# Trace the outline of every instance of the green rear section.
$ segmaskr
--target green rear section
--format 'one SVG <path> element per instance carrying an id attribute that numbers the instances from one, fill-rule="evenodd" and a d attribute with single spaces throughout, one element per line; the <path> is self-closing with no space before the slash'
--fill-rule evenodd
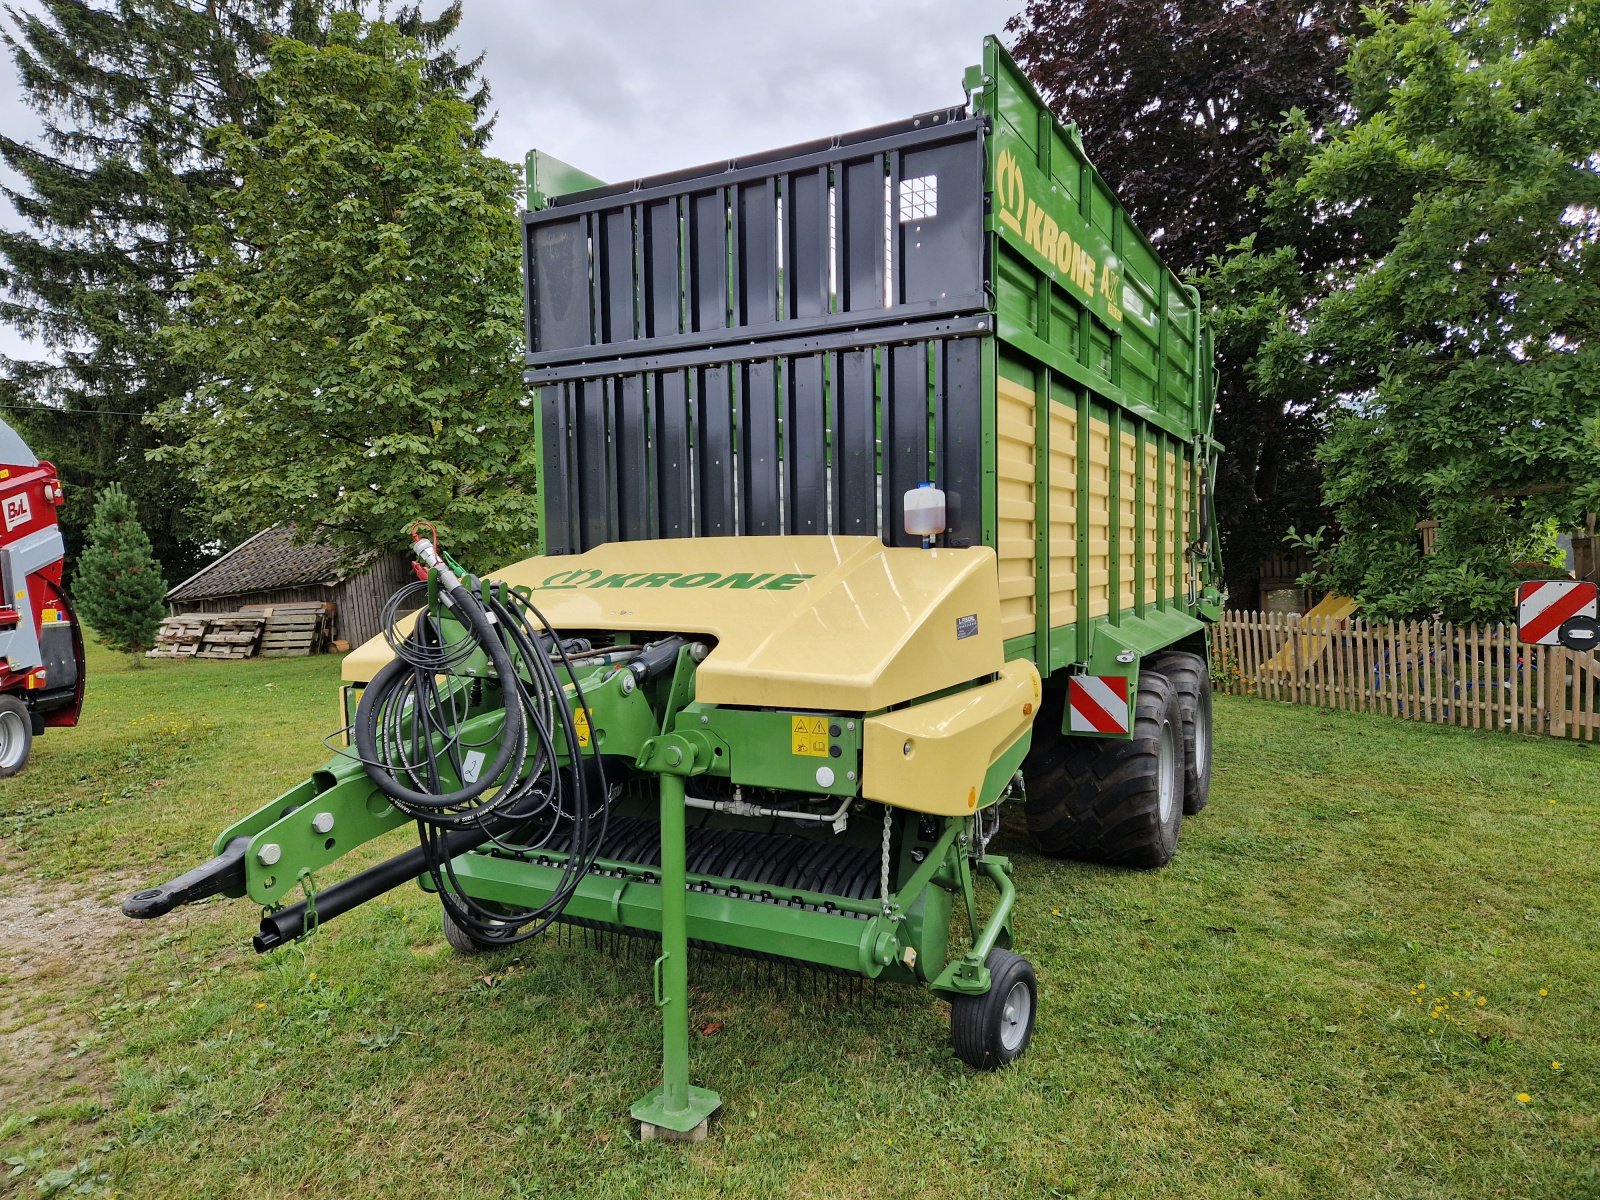
<path id="1" fill-rule="evenodd" d="M 984 353 L 986 541 L 998 551 L 1008 656 L 1032 658 L 1046 677 L 1068 668 L 1104 675 L 1136 675 L 1138 658 L 1175 644 L 1204 654 L 1203 621 L 1218 615 L 1220 573 L 1206 492 L 1216 445 L 1211 436 L 1214 395 L 1211 335 L 1201 317 L 1198 294 L 1165 267 L 1083 152 L 1074 126 L 1061 124 L 996 39 L 986 39 L 982 67 L 970 69 L 966 83 L 974 110 L 986 116 L 987 246 L 996 327 Z"/>

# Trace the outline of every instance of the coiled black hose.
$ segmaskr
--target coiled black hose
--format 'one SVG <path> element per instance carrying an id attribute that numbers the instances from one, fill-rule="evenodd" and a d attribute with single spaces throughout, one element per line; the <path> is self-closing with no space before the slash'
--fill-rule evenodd
<path id="1" fill-rule="evenodd" d="M 597 856 L 607 823 L 607 789 L 598 750 L 591 750 L 593 771 L 584 768 L 567 686 L 593 728 L 574 666 L 558 636 L 531 602 L 501 586 L 485 587 L 482 598 L 446 568 L 441 570 L 442 593 L 465 635 L 455 639 L 426 606 L 405 638 L 396 633 L 398 613 L 420 596 L 421 583 L 400 590 L 385 608 L 386 634 L 397 655 L 364 688 L 351 735 L 367 774 L 396 807 L 415 819 L 426 866 L 448 915 L 473 938 L 505 946 L 536 936 L 561 913 Z M 544 903 L 532 909 L 482 905 L 466 894 L 452 864 L 461 846 L 460 831 L 475 829 L 500 849 L 517 852 L 558 844 L 567 851 L 559 883 Z M 477 743 L 465 741 L 463 728 L 482 685 L 453 673 L 482 649 L 503 702 L 504 720 L 494 736 Z M 494 744 L 471 781 L 468 755 Z M 563 769 L 557 753 L 559 745 L 572 748 L 571 763 Z M 459 786 L 447 786 L 441 763 L 448 764 Z"/>

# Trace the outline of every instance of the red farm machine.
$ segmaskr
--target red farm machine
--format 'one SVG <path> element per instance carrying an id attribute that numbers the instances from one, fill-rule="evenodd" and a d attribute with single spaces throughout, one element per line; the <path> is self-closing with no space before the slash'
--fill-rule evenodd
<path id="1" fill-rule="evenodd" d="M 63 500 L 62 485 L 54 465 L 39 460 L 11 427 L 0 420 L 0 645 L 0 778 L 17 774 L 28 761 L 33 739 L 50 727 L 69 727 L 77 724 L 83 698 L 84 666 L 82 635 L 62 586 L 64 546 L 56 515 Z"/>

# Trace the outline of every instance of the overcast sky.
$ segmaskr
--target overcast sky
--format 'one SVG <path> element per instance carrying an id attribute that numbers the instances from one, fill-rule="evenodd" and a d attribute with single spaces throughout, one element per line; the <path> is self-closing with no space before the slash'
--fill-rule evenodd
<path id="1" fill-rule="evenodd" d="M 499 117 L 489 151 L 517 163 L 535 146 L 609 183 L 747 154 L 961 103 L 963 68 L 979 61 L 984 34 L 998 33 L 1023 0 L 616 0 L 467 0 L 458 42 L 465 58 L 481 51 Z M 24 105 L 9 56 L 0 67 L 0 118 L 8 135 L 32 138 L 39 125 Z M 0 354 L 27 355 L 26 343 L 10 328 L 0 327 Z M 9 206 L 0 206 L 0 220 L 17 221 Z"/>

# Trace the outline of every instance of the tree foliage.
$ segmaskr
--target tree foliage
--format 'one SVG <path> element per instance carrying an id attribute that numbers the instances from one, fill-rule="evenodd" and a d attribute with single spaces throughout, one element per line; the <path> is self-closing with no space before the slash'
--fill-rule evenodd
<path id="1" fill-rule="evenodd" d="M 1013 53 L 1061 116 L 1077 123 L 1091 159 L 1175 269 L 1194 269 L 1255 230 L 1261 210 L 1250 194 L 1259 179 L 1257 162 L 1273 148 L 1283 114 L 1296 107 L 1318 123 L 1334 117 L 1346 99 L 1339 71 L 1350 36 L 1363 25 L 1359 4 L 1349 0 L 1306 0 L 1288 5 L 1272 0 L 1032 0 L 1007 26 L 1018 34 Z"/>
<path id="2" fill-rule="evenodd" d="M 1351 253 L 1321 272 L 1292 271 L 1281 254 L 1248 246 L 1224 273 L 1263 307 L 1291 291 L 1306 298 L 1297 318 L 1266 322 L 1254 380 L 1265 393 L 1311 394 L 1334 412 L 1319 456 L 1340 538 L 1324 550 L 1322 582 L 1357 597 L 1373 616 L 1502 620 L 1508 613 L 1519 560 L 1549 555 L 1554 534 L 1600 508 L 1600 98 L 1593 68 L 1600 62 L 1600 14 L 1585 0 L 1436 0 L 1412 5 L 1404 22 L 1381 15 L 1350 57 L 1353 114 L 1327 137 L 1315 138 L 1302 122 L 1290 133 L 1272 204 L 1280 235 L 1299 227 L 1351 233 Z M 1424 556 L 1415 525 L 1437 519 L 1436 554 Z"/>
<path id="3" fill-rule="evenodd" d="M 119 485 L 111 484 L 101 492 L 88 527 L 88 544 L 78 557 L 74 599 L 78 612 L 106 648 L 132 654 L 137 665 L 143 651 L 151 647 L 165 611 L 163 601 L 167 588 L 149 540 L 138 520 L 131 501 Z"/>
<path id="4" fill-rule="evenodd" d="M 388 23 L 366 24 L 349 14 L 336 17 L 324 46 L 279 39 L 260 83 L 275 117 L 259 135 L 236 125 L 219 132 L 226 167 L 241 183 L 218 196 L 223 220 L 197 238 L 205 262 L 190 286 L 189 320 L 167 334 L 177 359 L 211 375 L 194 397 L 168 402 L 158 417 L 174 443 L 160 453 L 184 466 L 228 519 L 257 525 L 287 519 L 303 530 L 319 528 L 353 551 L 399 544 L 413 519 L 431 517 L 470 561 L 490 563 L 527 549 L 534 531 L 532 421 L 520 377 L 521 303 L 515 169 L 476 150 L 471 106 L 428 86 L 422 49 Z"/>
<path id="5" fill-rule="evenodd" d="M 1251 235 L 1265 248 L 1272 234 L 1258 233 L 1267 208 L 1259 162 L 1274 149 L 1285 114 L 1297 110 L 1313 130 L 1337 118 L 1348 98 L 1340 68 L 1353 36 L 1366 26 L 1358 0 L 1306 0 L 1290 5 L 1262 0 L 1033 0 L 1007 27 L 1019 35 L 1013 50 L 1060 115 L 1077 123 L 1089 155 L 1174 270 L 1192 272 L 1210 304 L 1217 307 L 1218 412 L 1215 432 L 1224 447 L 1214 484 L 1229 588 L 1235 603 L 1253 604 L 1260 559 L 1277 550 L 1290 526 L 1317 522 L 1321 513 L 1313 451 L 1319 433 L 1315 411 L 1300 397 L 1255 389 L 1248 372 L 1260 327 L 1273 313 L 1256 305 L 1254 288 L 1240 311 L 1233 310 L 1235 280 L 1218 282 L 1205 271 L 1209 261 Z M 1341 245 L 1313 238 L 1281 243 L 1296 263 L 1310 265 L 1338 259 Z"/>
<path id="6" fill-rule="evenodd" d="M 3 189 L 28 228 L 0 231 L 0 317 L 40 343 L 46 353 L 35 361 L 0 360 L 0 404 L 28 406 L 7 415 L 41 455 L 54 461 L 76 494 L 93 495 L 112 479 L 123 484 L 167 565 L 184 574 L 199 566 L 217 535 L 188 480 L 145 457 L 163 441 L 143 418 L 161 402 L 190 392 L 204 376 L 204 363 L 177 363 L 160 335 L 182 307 L 182 287 L 200 263 L 194 232 L 219 220 L 214 195 L 232 182 L 208 132 L 221 124 L 259 131 L 271 117 L 256 80 L 274 36 L 319 41 L 336 0 L 41 0 L 25 8 L 7 8 L 6 40 L 26 101 L 45 118 L 43 137 L 30 144 L 0 133 L 0 157 L 21 181 Z M 458 0 L 433 19 L 413 7 L 396 14 L 401 26 L 429 46 L 428 77 L 440 90 L 468 92 L 478 112 L 487 104 L 487 88 L 476 82 L 480 59 L 461 63 L 447 44 L 462 16 Z M 68 542 L 81 545 L 87 513 L 68 510 L 62 520 Z"/>

